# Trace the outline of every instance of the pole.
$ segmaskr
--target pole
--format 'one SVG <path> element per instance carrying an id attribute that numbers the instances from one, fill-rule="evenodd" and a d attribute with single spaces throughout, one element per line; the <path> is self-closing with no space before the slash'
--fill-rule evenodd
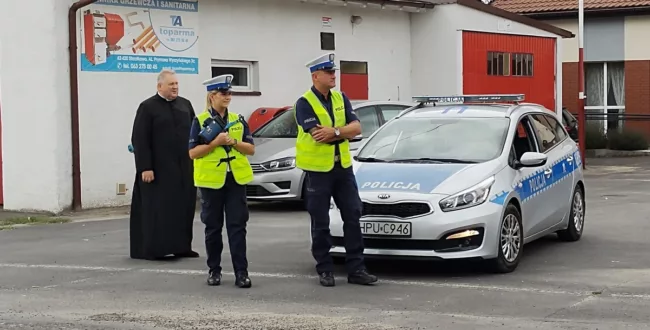
<path id="1" fill-rule="evenodd" d="M 578 36 L 579 40 L 578 61 L 578 73 L 579 77 L 578 81 L 579 87 L 578 112 L 578 128 L 579 138 L 578 140 L 583 169 L 586 168 L 586 161 L 585 157 L 586 147 L 586 127 L 585 104 L 584 81 L 584 27 L 584 0 L 579 0 L 578 12 L 579 20 L 578 28 L 579 30 Z"/>

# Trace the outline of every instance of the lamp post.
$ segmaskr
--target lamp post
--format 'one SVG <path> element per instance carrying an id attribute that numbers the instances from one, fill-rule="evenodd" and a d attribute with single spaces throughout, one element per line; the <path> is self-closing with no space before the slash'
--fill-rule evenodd
<path id="1" fill-rule="evenodd" d="M 579 22 L 578 23 L 578 40 L 579 44 L 578 55 L 578 73 L 579 77 L 578 81 L 579 87 L 578 112 L 578 130 L 579 136 L 578 140 L 583 169 L 586 168 L 586 161 L 585 157 L 586 145 L 586 129 L 585 100 L 584 85 L 585 87 L 584 78 L 584 54 L 583 50 L 584 46 L 584 0 L 579 0 L 578 9 Z"/>

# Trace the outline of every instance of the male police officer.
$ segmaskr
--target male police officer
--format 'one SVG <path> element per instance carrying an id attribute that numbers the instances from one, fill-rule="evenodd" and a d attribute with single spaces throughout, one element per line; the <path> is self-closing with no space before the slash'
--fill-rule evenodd
<path id="1" fill-rule="evenodd" d="M 253 180 L 253 172 L 246 156 L 254 154 L 255 149 L 248 125 L 240 115 L 227 111 L 231 100 L 231 82 L 234 75 L 221 75 L 208 80 L 203 83 L 207 88 L 206 111 L 196 116 L 190 134 L 189 153 L 194 162 L 194 185 L 200 189 L 202 206 L 201 219 L 205 226 L 205 240 L 209 273 L 207 281 L 209 285 L 220 285 L 221 279 L 222 228 L 224 223 L 224 212 L 230 250 L 235 276 L 235 284 L 241 288 L 251 288 L 251 281 L 248 275 L 248 264 L 246 256 L 246 227 L 249 216 L 246 196 L 245 185 Z M 205 141 L 200 133 L 204 127 L 210 124 L 213 120 L 217 122 L 220 133 L 211 141 Z M 235 123 L 227 129 L 229 123 Z"/>
<path id="2" fill-rule="evenodd" d="M 296 120 L 298 124 L 298 137 L 296 143 L 296 166 L 306 172 L 306 199 L 307 209 L 311 217 L 312 253 L 317 263 L 316 268 L 322 286 L 334 286 L 333 263 L 330 255 L 331 241 L 329 226 L 329 208 L 332 197 L 340 210 L 344 226 L 346 257 L 346 265 L 349 283 L 367 285 L 377 281 L 377 277 L 368 273 L 365 267 L 363 257 L 364 246 L 359 220 L 362 210 L 362 206 L 354 173 L 351 164 L 351 158 L 348 140 L 361 133 L 361 127 L 358 119 L 352 111 L 351 103 L 345 95 L 332 89 L 336 84 L 336 69 L 334 53 L 328 53 L 306 64 L 311 72 L 313 86 L 298 99 L 295 106 Z"/>

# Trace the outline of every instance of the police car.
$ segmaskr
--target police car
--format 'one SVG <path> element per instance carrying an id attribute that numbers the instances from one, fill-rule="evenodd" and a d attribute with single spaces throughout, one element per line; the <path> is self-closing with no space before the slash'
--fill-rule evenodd
<path id="1" fill-rule="evenodd" d="M 585 186 L 579 149 L 560 122 L 556 114 L 540 105 L 522 102 L 525 96 L 517 95 L 472 95 L 441 97 L 414 97 L 417 105 L 405 110 L 374 132 L 360 148 L 354 159 L 354 169 L 363 206 L 361 225 L 367 257 L 395 257 L 443 259 L 473 258 L 487 260 L 496 272 L 505 273 L 514 271 L 521 260 L 524 244 L 554 232 L 562 241 L 578 241 L 583 233 L 585 213 Z M 331 231 L 333 238 L 332 255 L 340 261 L 345 254 L 342 218 L 333 200 L 330 205 Z"/>

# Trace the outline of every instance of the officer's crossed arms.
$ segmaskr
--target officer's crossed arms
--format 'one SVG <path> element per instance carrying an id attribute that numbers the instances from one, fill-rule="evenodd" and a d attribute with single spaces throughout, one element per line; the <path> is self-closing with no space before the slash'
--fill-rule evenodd
<path id="1" fill-rule="evenodd" d="M 335 129 L 334 127 L 323 126 L 319 124 L 315 127 L 308 131 L 316 141 L 320 143 L 328 143 L 344 139 L 351 139 L 362 133 L 361 132 L 361 126 L 359 121 L 356 120 L 342 127 L 338 128 L 340 133 L 339 136 L 336 136 Z"/>

